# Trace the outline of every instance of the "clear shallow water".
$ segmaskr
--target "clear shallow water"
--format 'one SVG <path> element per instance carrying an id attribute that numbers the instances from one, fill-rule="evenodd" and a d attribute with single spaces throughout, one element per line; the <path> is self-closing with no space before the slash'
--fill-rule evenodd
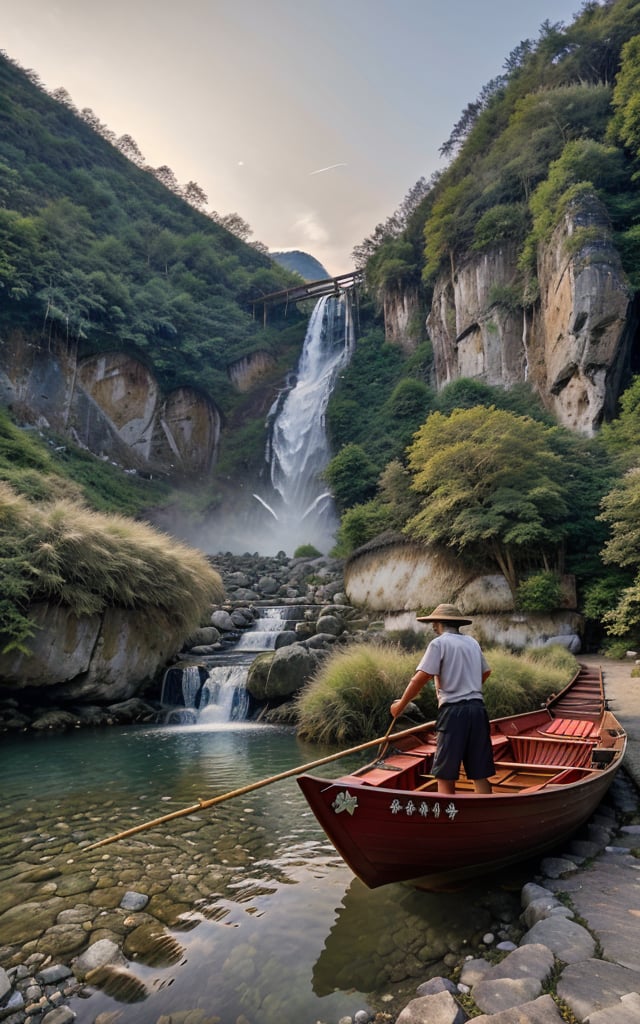
<path id="1" fill-rule="evenodd" d="M 291 731 L 240 723 L 130 728 L 26 738 L 3 737 L 0 752 L 3 802 L 0 817 L 0 910 L 12 905 L 10 889 L 18 879 L 22 902 L 55 900 L 54 912 L 87 906 L 93 936 L 121 927 L 120 898 L 128 889 L 152 896 L 147 910 L 160 925 L 163 941 L 127 948 L 127 934 L 114 935 L 125 951 L 128 975 L 141 983 L 136 993 L 108 984 L 89 986 L 90 997 L 71 1002 L 79 1024 L 92 1024 L 99 1012 L 119 1011 L 122 1024 L 148 1024 L 168 1013 L 200 1009 L 223 1024 L 280 1024 L 284 1021 L 331 1024 L 361 1008 L 397 1010 L 410 998 L 420 980 L 440 971 L 432 966 L 451 950 L 464 952 L 503 915 L 516 914 L 520 887 L 514 882 L 508 893 L 484 882 L 457 893 L 423 893 L 403 884 L 369 892 L 340 860 L 310 813 L 293 777 L 93 852 L 82 852 L 79 841 L 94 841 L 144 821 L 321 758 L 327 751 L 300 742 Z M 57 928 L 21 940 L 46 951 Z M 50 881 L 29 881 L 32 868 L 52 868 Z M 322 770 L 334 775 L 345 771 L 349 762 L 340 761 Z M 68 963 L 80 949 L 53 957 Z M 7 942 L 0 915 L 0 946 Z"/>

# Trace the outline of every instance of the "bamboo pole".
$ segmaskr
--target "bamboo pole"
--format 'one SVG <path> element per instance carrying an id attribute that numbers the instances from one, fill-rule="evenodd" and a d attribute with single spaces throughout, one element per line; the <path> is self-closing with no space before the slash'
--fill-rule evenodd
<path id="1" fill-rule="evenodd" d="M 116 841 L 155 827 L 161 824 L 183 816 L 187 816 L 274 783 L 296 775 L 377 745 L 386 744 L 410 735 L 425 727 L 417 726 L 389 735 L 396 719 L 393 719 L 384 737 L 375 739 L 306 764 L 299 766 L 228 792 L 207 800 L 201 800 L 196 804 L 167 814 L 140 824 L 85 847 L 85 851 L 93 850 Z"/>

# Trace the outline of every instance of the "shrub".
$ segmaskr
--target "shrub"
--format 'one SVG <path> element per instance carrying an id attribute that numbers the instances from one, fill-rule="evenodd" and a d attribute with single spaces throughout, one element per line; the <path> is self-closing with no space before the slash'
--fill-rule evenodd
<path id="1" fill-rule="evenodd" d="M 419 656 L 391 644 L 362 644 L 332 653 L 296 700 L 300 737 L 322 743 L 355 744 L 384 735 L 390 724 L 390 703 L 401 695 L 415 671 Z M 490 718 L 503 717 L 536 709 L 553 693 L 557 693 L 567 685 L 577 670 L 577 661 L 564 647 L 526 649 L 520 656 L 497 647 L 487 650 L 486 655 L 492 672 L 484 687 L 485 701 Z M 432 686 L 426 686 L 414 701 L 427 720 L 434 719 L 437 711 L 436 696 Z"/>
<path id="2" fill-rule="evenodd" d="M 347 650 L 332 653 L 298 698 L 297 702 L 300 737 L 323 743 L 356 743 L 384 735 L 391 722 L 389 709 L 392 701 L 402 693 L 416 666 L 416 654 L 402 652 L 398 647 L 369 644 L 357 644 Z"/>
<path id="3" fill-rule="evenodd" d="M 321 553 L 313 544 L 307 543 L 296 548 L 294 552 L 294 558 L 316 558 L 321 556 Z"/>
<path id="4" fill-rule="evenodd" d="M 561 580 L 557 573 L 550 571 L 542 571 L 531 575 L 519 583 L 516 594 L 516 601 L 518 609 L 526 612 L 539 613 L 551 612 L 562 604 L 562 591 Z"/>

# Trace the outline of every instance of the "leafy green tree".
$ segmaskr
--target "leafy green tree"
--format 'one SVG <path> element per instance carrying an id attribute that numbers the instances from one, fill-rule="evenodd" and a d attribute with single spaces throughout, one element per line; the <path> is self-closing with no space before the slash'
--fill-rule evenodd
<path id="1" fill-rule="evenodd" d="M 375 465 L 369 457 L 363 447 L 358 444 L 352 443 L 345 446 L 329 463 L 324 473 L 324 477 L 331 488 L 338 508 L 342 511 L 365 501 L 373 496 L 376 487 L 377 471 Z"/>
<path id="2" fill-rule="evenodd" d="M 622 591 L 616 606 L 604 616 L 608 632 L 616 636 L 624 636 L 632 632 L 636 636 L 640 634 L 640 466 L 629 470 L 618 484 L 607 494 L 602 503 L 601 519 L 609 524 L 611 535 L 602 552 L 604 563 L 634 573 L 633 582 Z"/>
<path id="3" fill-rule="evenodd" d="M 636 158 L 640 158 L 640 35 L 637 35 L 627 41 L 622 49 L 622 61 L 616 79 L 612 102 L 614 114 L 609 126 L 609 137 L 613 140 L 621 142 Z"/>
<path id="4" fill-rule="evenodd" d="M 521 566 L 540 565 L 547 569 L 555 568 L 566 532 L 570 512 L 566 499 L 561 458 L 553 451 L 550 441 L 551 430 L 535 420 L 492 408 L 478 407 L 455 412 L 448 418 L 436 412 L 430 416 L 419 432 L 409 452 L 409 466 L 413 473 L 413 487 L 421 499 L 421 509 L 406 525 L 407 534 L 429 544 L 453 548 L 463 557 L 494 563 L 504 575 L 515 598 Z"/>
<path id="5" fill-rule="evenodd" d="M 333 554 L 337 557 L 346 558 L 354 551 L 393 527 L 389 521 L 388 508 L 375 498 L 367 502 L 352 506 L 343 514 L 337 534 L 336 543 Z"/>
<path id="6" fill-rule="evenodd" d="M 600 435 L 603 444 L 621 469 L 629 469 L 640 461 L 640 376 L 636 376 L 620 398 L 620 413 L 618 417 L 609 423 L 603 424 Z"/>

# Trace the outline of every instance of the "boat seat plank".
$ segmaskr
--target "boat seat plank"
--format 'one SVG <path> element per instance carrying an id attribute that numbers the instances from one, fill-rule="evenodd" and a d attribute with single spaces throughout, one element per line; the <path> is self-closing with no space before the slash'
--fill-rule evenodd
<path id="1" fill-rule="evenodd" d="M 556 718 L 551 721 L 549 725 L 540 730 L 544 735 L 561 736 L 569 738 L 587 738 L 597 732 L 597 723 L 580 719 L 576 719 Z"/>

